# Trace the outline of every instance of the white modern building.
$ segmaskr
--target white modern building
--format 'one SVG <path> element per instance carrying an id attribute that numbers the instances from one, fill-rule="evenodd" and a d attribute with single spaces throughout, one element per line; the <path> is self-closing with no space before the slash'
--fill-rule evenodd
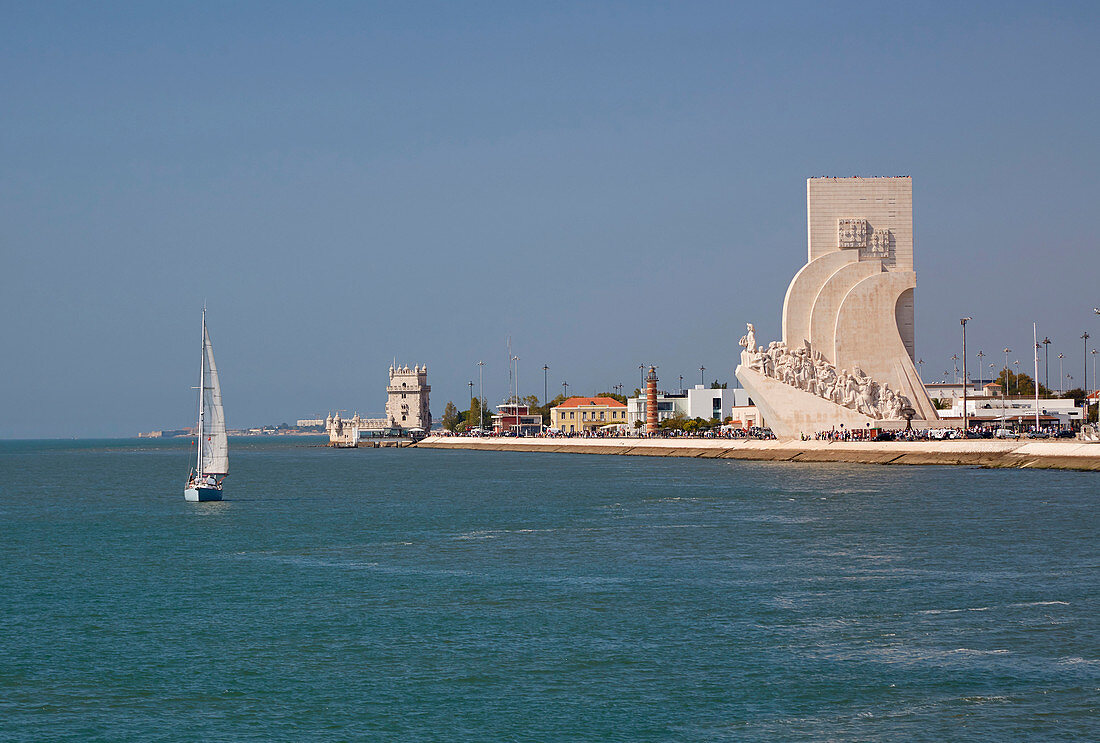
<path id="1" fill-rule="evenodd" d="M 741 388 L 731 389 L 711 389 L 698 384 L 679 393 L 657 392 L 658 422 L 680 415 L 688 419 L 700 418 L 706 420 L 716 418 L 721 421 L 731 418 L 742 423 L 744 427 L 763 426 L 760 413 L 749 398 L 747 391 Z M 636 420 L 645 423 L 647 412 L 645 395 L 628 399 L 627 408 L 628 431 L 636 428 Z"/>
<path id="2" fill-rule="evenodd" d="M 984 395 L 985 382 L 976 382 L 970 379 L 965 385 L 961 382 L 935 382 L 925 383 L 924 386 L 930 398 L 934 400 L 944 400 L 949 401 L 962 398 L 964 389 L 968 397 L 974 397 Z"/>
<path id="3" fill-rule="evenodd" d="M 971 425 L 1002 426 L 1027 430 L 1035 426 L 1036 412 L 1036 401 L 1034 397 L 1012 397 L 980 396 L 968 397 L 966 404 L 967 415 Z M 1067 426 L 1080 423 L 1082 419 L 1082 408 L 1076 407 L 1074 399 L 1048 398 L 1039 398 L 1038 407 L 1040 427 L 1055 426 Z M 961 419 L 963 415 L 962 397 L 954 398 L 951 408 L 942 412 L 944 417 Z"/>

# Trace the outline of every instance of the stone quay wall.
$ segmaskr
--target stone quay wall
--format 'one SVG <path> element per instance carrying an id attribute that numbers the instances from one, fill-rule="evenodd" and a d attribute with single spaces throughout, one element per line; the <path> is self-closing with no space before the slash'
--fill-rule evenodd
<path id="1" fill-rule="evenodd" d="M 461 437 L 432 436 L 417 443 L 416 448 L 561 453 L 606 454 L 644 456 L 718 458 L 768 461 L 914 465 L 960 465 L 999 468 L 1028 468 L 1100 471 L 1100 444 L 1071 441 L 1009 441 L 978 439 L 935 442 L 850 442 L 727 439 L 563 438 Z"/>

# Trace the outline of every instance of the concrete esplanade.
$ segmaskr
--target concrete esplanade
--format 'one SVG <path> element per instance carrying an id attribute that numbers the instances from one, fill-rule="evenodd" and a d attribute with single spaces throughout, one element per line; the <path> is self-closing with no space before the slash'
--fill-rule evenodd
<path id="1" fill-rule="evenodd" d="M 1031 468 L 1100 471 L 1100 445 L 1070 441 L 1033 441 L 969 440 L 905 442 L 860 442 L 730 439 L 596 438 L 536 438 L 431 436 L 416 444 L 416 448 L 555 453 L 608 454 L 643 456 L 713 458 L 768 461 L 912 465 L 964 465 L 997 468 Z"/>

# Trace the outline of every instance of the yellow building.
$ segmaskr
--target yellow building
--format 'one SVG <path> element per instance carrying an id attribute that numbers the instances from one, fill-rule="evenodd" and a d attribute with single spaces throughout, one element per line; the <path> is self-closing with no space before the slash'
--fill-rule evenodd
<path id="1" fill-rule="evenodd" d="M 612 424 L 627 424 L 627 406 L 617 400 L 607 397 L 571 397 L 555 407 L 551 408 L 550 426 L 566 433 L 581 433 Z"/>

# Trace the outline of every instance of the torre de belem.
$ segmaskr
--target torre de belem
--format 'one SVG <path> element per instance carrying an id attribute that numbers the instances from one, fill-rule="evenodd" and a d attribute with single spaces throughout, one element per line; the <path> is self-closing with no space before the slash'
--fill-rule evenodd
<path id="1" fill-rule="evenodd" d="M 916 279 L 913 260 L 912 181 L 910 177 L 856 178 L 812 178 L 807 180 L 808 260 L 790 282 L 783 305 L 782 341 L 758 346 L 752 324 L 741 341 L 741 359 L 735 373 L 778 438 L 793 438 L 833 429 L 864 429 L 904 425 L 906 419 L 936 420 L 937 412 L 925 390 L 914 362 L 914 294 Z"/>
<path id="2" fill-rule="evenodd" d="M 361 439 L 386 435 L 397 436 L 428 432 L 431 428 L 432 422 L 429 397 L 431 389 L 427 382 L 427 366 L 417 365 L 411 368 L 394 364 L 389 369 L 385 418 L 363 418 L 357 412 L 352 418 L 342 419 L 338 412 L 325 418 L 325 428 L 332 446 L 357 446 Z"/>

